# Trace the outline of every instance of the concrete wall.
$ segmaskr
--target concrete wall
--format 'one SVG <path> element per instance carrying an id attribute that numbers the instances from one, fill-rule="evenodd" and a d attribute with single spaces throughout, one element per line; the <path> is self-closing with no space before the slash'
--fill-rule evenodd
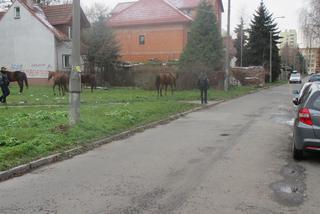
<path id="1" fill-rule="evenodd" d="M 187 42 L 187 33 L 190 26 L 180 25 L 157 25 L 155 26 L 148 26 L 119 28 L 114 29 L 116 37 L 121 47 L 121 60 L 126 61 L 134 61 L 145 62 L 151 59 L 157 59 L 163 61 L 167 61 L 172 60 L 179 59 L 181 53 Z M 144 34 L 145 38 L 145 44 L 140 46 L 139 41 L 139 36 Z"/>
<path id="2" fill-rule="evenodd" d="M 231 74 L 236 80 L 240 82 L 241 85 L 250 85 L 261 86 L 265 85 L 266 72 L 264 68 L 261 66 L 254 66 L 252 67 L 235 67 L 231 69 Z"/>
<path id="3" fill-rule="evenodd" d="M 16 0 L 14 4 L 1 20 L 0 23 L 0 66 L 5 66 L 10 70 L 21 70 L 26 72 L 29 78 L 47 78 L 47 72 L 56 70 L 56 62 L 55 39 L 53 33 L 47 28 L 24 7 Z M 19 6 L 21 11 L 21 19 L 15 19 L 14 14 L 14 7 L 16 7 Z"/>

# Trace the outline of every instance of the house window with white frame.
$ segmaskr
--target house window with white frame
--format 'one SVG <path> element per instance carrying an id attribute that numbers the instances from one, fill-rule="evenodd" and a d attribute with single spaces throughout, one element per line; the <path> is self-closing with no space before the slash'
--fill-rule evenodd
<path id="1" fill-rule="evenodd" d="M 20 11 L 20 7 L 15 7 L 14 10 L 14 18 L 16 19 L 20 19 L 21 15 Z"/>
<path id="2" fill-rule="evenodd" d="M 72 27 L 70 25 L 68 28 L 68 38 L 71 39 L 72 39 Z"/>
<path id="3" fill-rule="evenodd" d="M 65 55 L 67 54 L 63 55 L 62 54 L 62 58 L 63 68 L 70 68 L 71 66 L 70 59 L 71 55 Z"/>

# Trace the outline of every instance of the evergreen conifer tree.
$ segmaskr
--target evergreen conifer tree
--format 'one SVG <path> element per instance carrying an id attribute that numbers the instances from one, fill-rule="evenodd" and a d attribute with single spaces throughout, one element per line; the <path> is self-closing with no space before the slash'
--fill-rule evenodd
<path id="1" fill-rule="evenodd" d="M 272 79 L 273 81 L 277 79 L 280 73 L 280 62 L 279 49 L 277 45 L 279 42 L 279 32 L 277 28 L 277 24 L 274 22 L 273 15 L 269 13 L 262 0 L 260 5 L 250 25 L 249 34 L 248 51 L 245 57 L 248 61 L 248 65 L 255 66 L 259 66 L 263 65 L 265 68 L 269 68 L 270 58 L 270 35 L 272 32 Z"/>
<path id="2" fill-rule="evenodd" d="M 220 31 L 217 26 L 217 22 L 213 7 L 211 4 L 206 1 L 202 1 L 198 7 L 197 16 L 192 24 L 190 32 L 188 38 L 188 42 L 180 58 L 181 69 L 187 71 L 210 71 L 219 70 L 223 68 L 225 59 L 224 56 L 224 47 L 222 38 L 220 34 Z"/>

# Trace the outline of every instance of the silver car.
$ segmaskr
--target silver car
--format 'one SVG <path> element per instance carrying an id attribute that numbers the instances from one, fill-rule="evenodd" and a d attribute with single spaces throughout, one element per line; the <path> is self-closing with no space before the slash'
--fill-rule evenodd
<path id="1" fill-rule="evenodd" d="M 296 116 L 294 121 L 293 140 L 293 158 L 297 160 L 303 159 L 304 151 L 320 151 L 320 86 L 319 82 L 311 84 L 304 88 L 304 91 L 300 94 L 299 98 L 294 100 L 293 102 L 297 107 L 297 111 Z"/>
<path id="2" fill-rule="evenodd" d="M 297 83 L 301 84 L 302 83 L 301 74 L 299 73 L 295 73 L 297 72 L 291 74 L 289 79 L 289 83 Z"/>

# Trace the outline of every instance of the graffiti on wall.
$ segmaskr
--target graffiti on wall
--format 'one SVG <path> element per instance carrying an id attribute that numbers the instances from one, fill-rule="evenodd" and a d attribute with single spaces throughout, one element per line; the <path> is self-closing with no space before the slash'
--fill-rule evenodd
<path id="1" fill-rule="evenodd" d="M 50 64 L 42 64 L 41 63 L 37 64 L 26 65 L 18 64 L 12 64 L 9 66 L 9 70 L 16 71 L 22 71 L 26 73 L 29 79 L 30 78 L 47 78 L 48 76 L 48 71 L 54 71 L 54 67 Z"/>

